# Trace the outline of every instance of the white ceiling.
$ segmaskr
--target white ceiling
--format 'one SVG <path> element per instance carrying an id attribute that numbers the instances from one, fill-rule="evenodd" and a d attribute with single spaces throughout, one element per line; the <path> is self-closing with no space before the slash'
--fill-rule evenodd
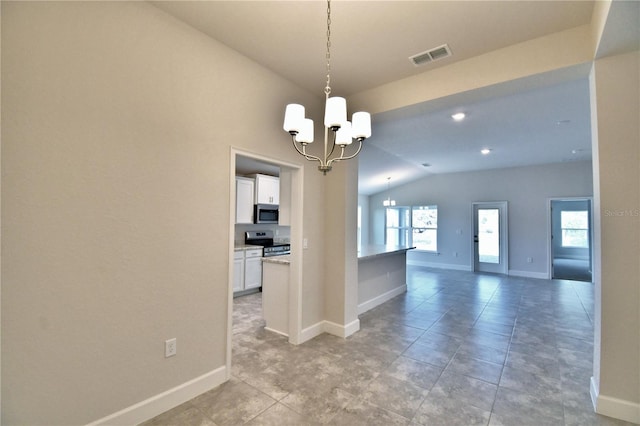
<path id="1" fill-rule="evenodd" d="M 373 119 L 373 136 L 367 140 L 359 159 L 359 191 L 365 195 L 385 190 L 390 175 L 392 187 L 429 173 L 441 173 L 591 159 L 588 84 L 583 72 L 580 79 L 566 79 L 552 87 L 486 91 L 375 115 Z M 333 0 L 331 4 L 331 79 L 332 95 L 346 96 L 527 40 L 589 23 L 593 9 L 593 1 L 355 1 Z M 154 5 L 322 98 L 326 77 L 326 2 L 313 0 L 295 1 L 152 1 Z M 446 43 L 454 54 L 450 57 L 418 68 L 407 57 Z M 467 119 L 460 123 L 451 122 L 450 114 L 459 111 L 467 112 Z M 621 13 L 630 28 L 640 23 L 631 13 Z M 491 155 L 483 156 L 478 152 L 483 146 L 492 149 Z M 632 42 L 637 36 L 636 28 L 630 35 Z M 288 140 L 283 132 L 283 143 Z"/>

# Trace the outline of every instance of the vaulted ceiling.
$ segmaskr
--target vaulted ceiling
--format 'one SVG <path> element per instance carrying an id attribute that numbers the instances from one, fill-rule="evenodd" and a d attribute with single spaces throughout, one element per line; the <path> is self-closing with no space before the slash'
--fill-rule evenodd
<path id="1" fill-rule="evenodd" d="M 493 94 L 489 92 L 469 97 L 462 95 L 444 102 L 432 102 L 373 115 L 373 136 L 366 142 L 359 159 L 359 191 L 366 195 L 386 189 L 388 176 L 394 185 L 431 174 L 591 159 L 588 81 L 584 76 L 545 87 Z M 333 95 L 347 96 L 536 38 L 591 23 L 594 1 L 354 1 L 334 0 L 331 4 L 331 83 Z M 157 1 L 154 5 L 320 97 L 326 82 L 326 1 Z M 447 44 L 452 56 L 417 67 L 409 60 L 410 56 Z M 638 15 L 622 13 L 629 29 L 624 37 L 637 40 Z M 463 122 L 454 122 L 450 115 L 456 112 L 465 112 L 467 116 Z M 484 156 L 479 152 L 481 148 L 490 148 L 492 153 Z M 615 36 L 611 45 L 618 45 Z"/>

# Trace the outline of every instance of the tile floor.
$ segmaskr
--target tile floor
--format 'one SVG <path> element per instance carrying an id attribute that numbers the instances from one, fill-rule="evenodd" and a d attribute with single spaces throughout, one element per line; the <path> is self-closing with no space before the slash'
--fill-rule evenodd
<path id="1" fill-rule="evenodd" d="M 262 329 L 260 293 L 235 299 L 232 380 L 147 422 L 145 426 L 170 425 L 388 425 L 623 425 L 627 423 L 594 414 L 589 397 L 589 382 L 592 371 L 593 336 L 592 323 L 594 304 L 592 283 L 542 280 L 408 267 L 408 292 L 360 316 L 362 330 L 345 340 L 325 333 L 299 346 L 288 345 L 286 339 Z"/>

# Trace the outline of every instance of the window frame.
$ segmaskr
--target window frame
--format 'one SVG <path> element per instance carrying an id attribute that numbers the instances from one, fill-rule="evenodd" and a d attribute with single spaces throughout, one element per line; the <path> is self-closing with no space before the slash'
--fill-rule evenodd
<path id="1" fill-rule="evenodd" d="M 388 234 L 389 230 L 396 230 L 397 234 L 397 245 L 415 246 L 415 250 L 427 253 L 438 253 L 438 224 L 437 222 L 438 204 L 428 204 L 430 205 L 408 206 L 391 206 L 385 207 L 384 236 L 385 244 L 390 244 Z M 414 209 L 421 209 L 424 208 L 436 210 L 436 222 L 434 226 L 420 227 L 413 226 L 414 216 Z M 435 250 L 417 247 L 414 241 L 414 235 L 418 229 L 435 230 Z M 388 226 L 389 214 L 390 210 L 398 211 L 398 226 Z M 408 218 L 403 217 L 406 213 L 404 212 L 408 212 Z"/>
<path id="2" fill-rule="evenodd" d="M 567 249 L 589 249 L 590 247 L 589 234 L 590 230 L 589 219 L 589 210 L 562 210 L 560 213 L 560 247 Z M 583 213 L 586 217 L 586 228 L 565 227 L 563 221 L 563 213 Z M 586 246 L 581 246 L 575 245 L 565 244 L 565 231 L 582 231 L 585 235 Z"/>

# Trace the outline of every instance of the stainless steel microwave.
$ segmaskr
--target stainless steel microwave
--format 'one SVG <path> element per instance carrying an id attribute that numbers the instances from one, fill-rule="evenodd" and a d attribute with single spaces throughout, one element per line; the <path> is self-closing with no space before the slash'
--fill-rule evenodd
<path id="1" fill-rule="evenodd" d="M 263 204 L 254 204 L 254 223 L 259 224 L 265 224 L 269 223 L 276 224 L 278 223 L 279 215 L 279 205 Z"/>

